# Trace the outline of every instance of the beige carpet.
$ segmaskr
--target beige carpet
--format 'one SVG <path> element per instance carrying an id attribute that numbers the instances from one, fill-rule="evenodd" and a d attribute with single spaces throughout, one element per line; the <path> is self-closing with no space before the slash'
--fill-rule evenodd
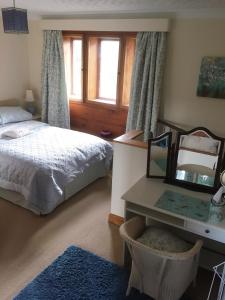
<path id="1" fill-rule="evenodd" d="M 0 300 L 11 299 L 29 282 L 69 246 L 73 244 L 88 250 L 119 264 L 122 264 L 122 243 L 119 236 L 117 227 L 108 224 L 107 220 L 110 209 L 110 197 L 111 187 L 109 178 L 103 178 L 98 180 L 77 194 L 59 207 L 51 214 L 44 217 L 40 217 L 22 208 L 16 206 L 4 200 L 0 200 Z M 196 288 L 190 288 L 188 292 L 190 297 L 189 300 L 206 300 L 212 276 L 212 274 L 200 269 Z M 210 300 L 216 299 L 217 290 L 214 290 L 214 294 Z"/>
<path id="2" fill-rule="evenodd" d="M 118 234 L 118 227 L 108 224 L 107 219 L 110 209 L 110 180 L 106 178 L 98 180 L 83 190 L 56 209 L 53 213 L 47 216 L 40 217 L 22 208 L 16 206 L 0 198 L 0 300 L 10 299 L 20 291 L 27 283 L 47 266 L 70 245 L 76 245 L 95 253 L 100 256 L 120 264 L 122 263 L 122 244 Z"/>

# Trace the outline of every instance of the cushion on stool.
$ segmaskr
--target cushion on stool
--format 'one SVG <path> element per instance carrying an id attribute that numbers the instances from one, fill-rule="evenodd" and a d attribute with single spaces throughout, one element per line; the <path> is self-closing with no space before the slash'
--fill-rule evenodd
<path id="1" fill-rule="evenodd" d="M 146 228 L 142 235 L 138 238 L 137 237 L 137 241 L 153 249 L 163 251 L 176 253 L 180 252 L 184 252 L 189 250 L 194 246 L 183 240 L 174 234 L 167 230 L 151 226 Z"/>

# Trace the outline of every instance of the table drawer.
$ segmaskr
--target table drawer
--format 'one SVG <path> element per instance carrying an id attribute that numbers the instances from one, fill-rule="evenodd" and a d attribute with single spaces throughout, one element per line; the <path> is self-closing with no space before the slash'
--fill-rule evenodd
<path id="1" fill-rule="evenodd" d="M 218 228 L 212 227 L 209 225 L 208 227 L 207 224 L 203 225 L 187 221 L 185 221 L 184 227 L 189 231 L 205 237 L 215 240 L 219 242 L 225 243 L 225 231 Z"/>

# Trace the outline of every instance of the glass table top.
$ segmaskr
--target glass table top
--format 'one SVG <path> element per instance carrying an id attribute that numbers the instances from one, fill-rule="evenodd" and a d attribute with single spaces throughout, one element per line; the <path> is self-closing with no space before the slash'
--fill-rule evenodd
<path id="1" fill-rule="evenodd" d="M 175 192 L 174 191 L 166 190 L 161 196 L 158 200 L 155 205 L 155 207 L 169 211 L 176 214 L 182 215 L 186 217 L 198 220 L 203 222 L 207 222 L 209 220 L 210 210 L 210 202 L 208 201 L 204 201 L 200 199 Z"/>

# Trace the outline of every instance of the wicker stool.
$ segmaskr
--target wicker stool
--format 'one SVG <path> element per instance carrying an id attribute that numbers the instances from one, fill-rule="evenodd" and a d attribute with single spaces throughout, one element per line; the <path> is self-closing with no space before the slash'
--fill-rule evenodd
<path id="1" fill-rule="evenodd" d="M 191 244 L 189 250 L 184 252 L 169 252 L 155 249 L 145 245 L 136 240 L 142 234 L 145 229 L 145 220 L 140 217 L 134 217 L 120 226 L 120 234 L 126 243 L 130 252 L 132 259 L 132 265 L 127 292 L 127 296 L 130 292 L 130 289 L 133 287 L 157 300 L 178 300 L 183 294 L 188 287 L 195 278 L 197 273 L 199 252 L 202 246 L 202 241 L 198 240 L 193 247 Z"/>

